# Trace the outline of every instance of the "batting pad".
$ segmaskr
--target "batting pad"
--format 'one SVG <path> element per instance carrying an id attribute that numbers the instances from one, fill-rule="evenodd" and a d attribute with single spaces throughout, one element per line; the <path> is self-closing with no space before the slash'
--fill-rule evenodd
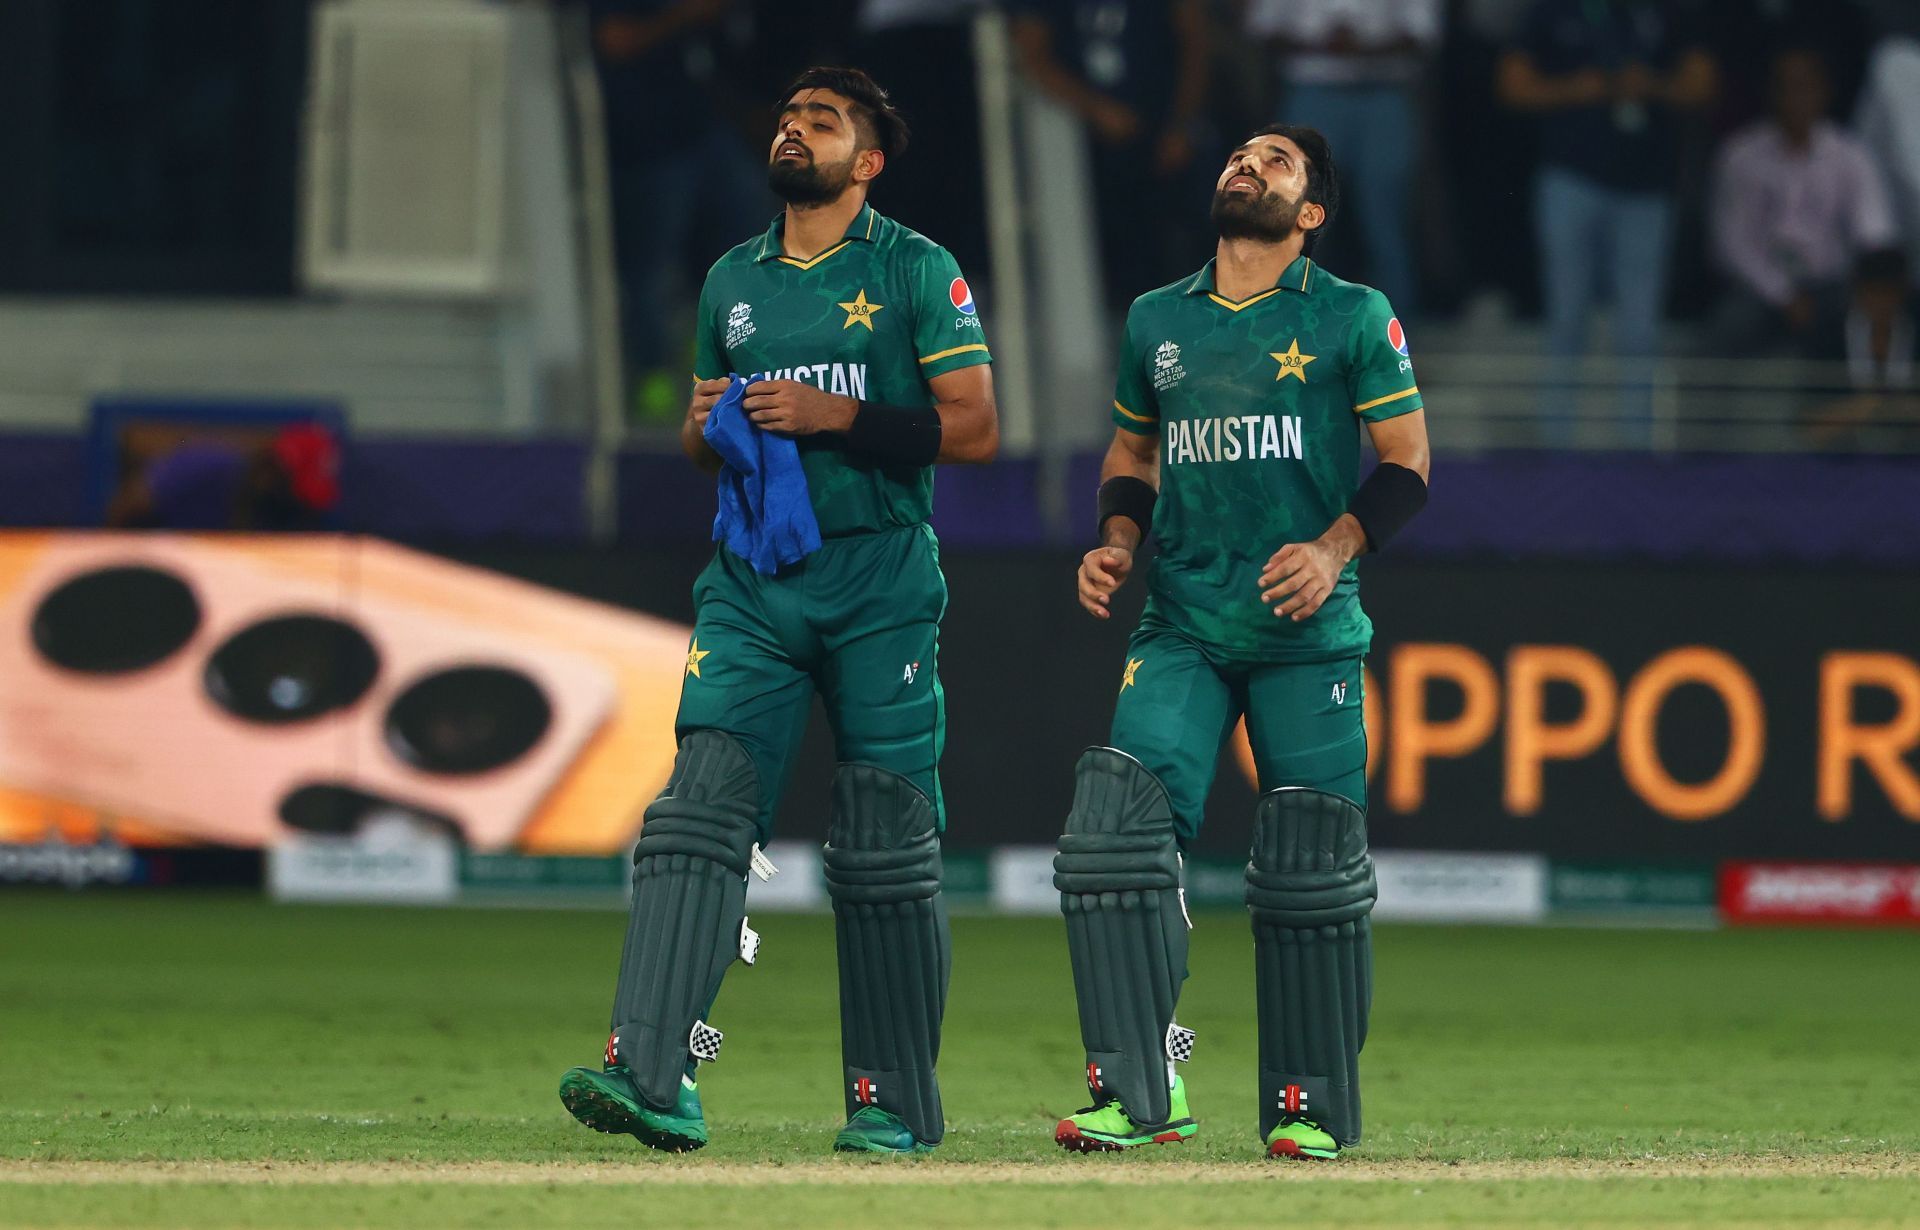
<path id="1" fill-rule="evenodd" d="M 700 1021 L 717 995 L 727 966 L 743 949 L 746 877 L 754 844 L 759 803 L 757 774 L 746 751 L 730 736 L 719 731 L 695 730 L 682 740 L 667 788 L 648 808 L 634 858 L 633 898 L 612 1019 L 608 1061 L 626 1065 L 646 1103 L 660 1111 L 674 1107 L 699 1027 L 712 1038 L 699 1052 L 716 1054 L 719 1034 Z"/>
<path id="2" fill-rule="evenodd" d="M 1137 761 L 1114 748 L 1092 747 L 1076 765 L 1076 791 L 1054 865 L 1067 931 L 1090 1087 L 1118 1097 L 1130 1118 L 1143 1127 L 1163 1126 L 1171 1116 L 1169 1061 L 1191 1053 L 1191 1031 L 1172 1032 L 1175 1007 L 1187 971 L 1188 925 L 1180 894 L 1179 862 L 1170 801 L 1160 782 Z"/>
<path id="3" fill-rule="evenodd" d="M 863 1106 L 876 1106 L 897 1115 L 920 1142 L 934 1145 L 944 1137 L 943 1111 L 935 1072 L 951 961 L 950 935 L 941 888 L 942 868 L 934 811 L 928 798 L 903 776 L 869 765 L 842 764 L 835 774 L 824 868 L 835 915 L 839 966 L 845 1100 L 849 1117 Z"/>
<path id="4" fill-rule="evenodd" d="M 1372 992 L 1370 916 L 1376 894 L 1373 864 L 1367 850 L 1364 812 L 1344 797 L 1305 788 L 1281 788 L 1263 795 L 1256 816 L 1252 857 L 1247 869 L 1247 898 L 1255 943 L 1259 1024 L 1260 1128 L 1263 1139 L 1285 1114 L 1297 1114 L 1319 1125 L 1343 1145 L 1357 1144 L 1362 1130 L 1357 1062 L 1365 1037 Z"/>

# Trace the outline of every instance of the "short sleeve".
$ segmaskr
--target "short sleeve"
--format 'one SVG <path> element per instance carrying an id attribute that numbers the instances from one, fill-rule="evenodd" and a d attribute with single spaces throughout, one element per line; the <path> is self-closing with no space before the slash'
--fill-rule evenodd
<path id="1" fill-rule="evenodd" d="M 938 245 L 928 244 L 923 252 L 916 254 L 911 274 L 914 302 L 914 340 L 922 378 L 929 380 L 952 371 L 992 362 L 973 293 L 952 255 Z"/>
<path id="2" fill-rule="evenodd" d="M 1114 424 L 1121 429 L 1140 435 L 1152 435 L 1158 432 L 1159 412 L 1156 393 L 1143 370 L 1142 356 L 1134 336 L 1133 316 L 1130 311 L 1127 327 L 1123 335 L 1115 384 L 1112 416 Z"/>
<path id="3" fill-rule="evenodd" d="M 1369 290 L 1355 316 L 1348 342 L 1348 384 L 1353 410 L 1369 421 L 1380 421 L 1423 408 L 1414 374 L 1406 333 L 1383 293 Z"/>
<path id="4" fill-rule="evenodd" d="M 717 379 L 730 375 L 732 368 L 722 344 L 722 335 L 713 300 L 713 275 L 710 271 L 699 296 L 697 312 L 693 376 L 695 380 Z"/>

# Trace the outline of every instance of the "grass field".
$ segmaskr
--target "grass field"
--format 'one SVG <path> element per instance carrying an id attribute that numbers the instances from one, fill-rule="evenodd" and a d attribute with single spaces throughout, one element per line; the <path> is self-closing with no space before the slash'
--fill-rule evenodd
<path id="1" fill-rule="evenodd" d="M 840 1115 L 831 920 L 818 917 L 756 917 L 766 942 L 756 968 L 734 968 L 713 1019 L 729 1033 L 725 1057 L 701 1078 L 715 1143 L 700 1154 L 670 1158 L 575 1126 L 553 1093 L 564 1067 L 598 1059 L 622 922 L 612 913 L 277 908 L 247 897 L 15 894 L 0 901 L 0 1224 L 50 1226 L 483 1226 L 1144 1225 L 1334 1224 L 1838 1226 L 1920 1224 L 1920 942 L 1912 934 L 1849 932 L 1668 932 L 1381 927 L 1377 945 L 1379 996 L 1365 1064 L 1368 1140 L 1338 1164 L 1286 1167 L 1257 1160 L 1250 942 L 1243 916 L 1201 915 L 1181 1017 L 1201 1038 L 1187 1075 L 1202 1133 L 1189 1145 L 1119 1158 L 1064 1156 L 1050 1142 L 1053 1121 L 1085 1100 L 1061 927 L 1051 919 L 959 918 L 943 1077 L 951 1132 L 929 1160 L 834 1158 L 827 1149 Z"/>

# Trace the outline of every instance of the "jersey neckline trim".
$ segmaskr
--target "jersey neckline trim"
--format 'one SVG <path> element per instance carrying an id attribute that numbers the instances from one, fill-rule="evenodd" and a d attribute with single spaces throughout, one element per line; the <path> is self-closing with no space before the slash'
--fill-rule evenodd
<path id="1" fill-rule="evenodd" d="M 1275 286 L 1268 290 L 1239 301 L 1232 300 L 1218 293 L 1215 282 L 1216 261 L 1211 258 L 1187 283 L 1185 293 L 1189 295 L 1204 293 L 1217 304 L 1237 312 L 1284 290 L 1311 295 L 1311 276 L 1314 266 L 1310 258 L 1303 254 L 1283 270 Z"/>
<path id="2" fill-rule="evenodd" d="M 803 269 L 810 269 L 842 250 L 852 242 L 871 242 L 880 217 L 870 204 L 865 204 L 849 225 L 840 242 L 811 258 L 804 259 L 786 256 L 781 249 L 785 215 L 784 211 L 775 217 L 763 237 L 755 258 L 756 262 L 775 260 Z"/>

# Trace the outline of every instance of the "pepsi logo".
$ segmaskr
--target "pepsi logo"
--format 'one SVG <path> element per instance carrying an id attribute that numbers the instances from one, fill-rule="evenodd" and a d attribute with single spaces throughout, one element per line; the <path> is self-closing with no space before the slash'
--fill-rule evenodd
<path id="1" fill-rule="evenodd" d="M 1396 352 L 1404 357 L 1408 355 L 1408 345 L 1404 329 L 1398 319 L 1395 317 L 1390 319 L 1387 325 L 1387 337 L 1390 344 Z"/>
<path id="2" fill-rule="evenodd" d="M 950 284 L 949 291 L 950 300 L 954 308 L 970 316 L 976 311 L 974 301 L 970 288 L 963 277 L 955 277 Z"/>

